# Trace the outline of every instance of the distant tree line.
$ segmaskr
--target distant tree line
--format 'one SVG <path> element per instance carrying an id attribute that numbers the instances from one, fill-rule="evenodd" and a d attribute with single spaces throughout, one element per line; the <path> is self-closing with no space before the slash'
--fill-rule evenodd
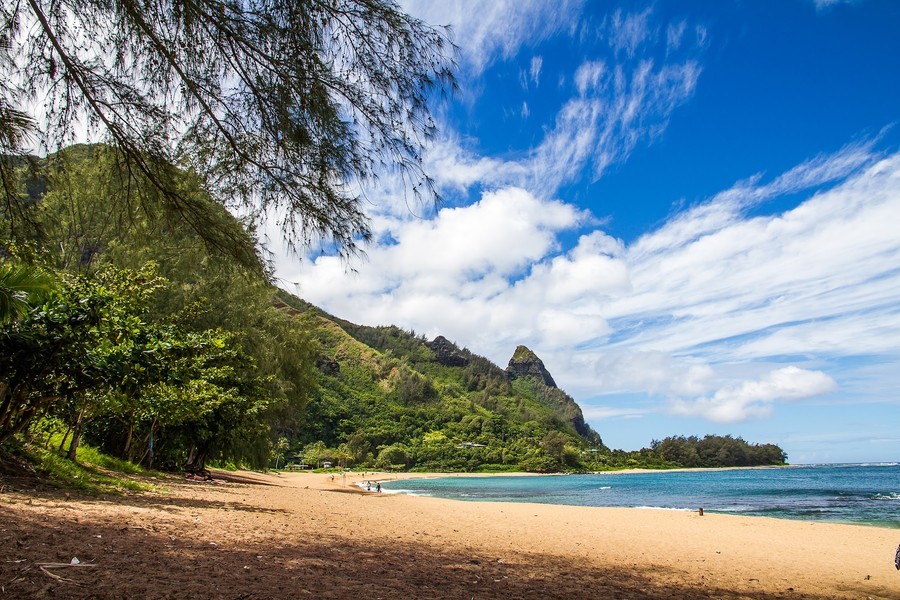
<path id="1" fill-rule="evenodd" d="M 505 370 L 465 349 L 451 350 L 464 360 L 442 364 L 423 336 L 394 327 L 360 327 L 332 317 L 267 283 L 262 265 L 248 267 L 206 243 L 179 219 L 159 219 L 156 211 L 143 212 L 128 202 L 114 153 L 107 146 L 79 146 L 17 169 L 26 203 L 19 218 L 0 222 L 4 243 L 0 265 L 0 444 L 24 437 L 48 444 L 74 459 L 82 442 L 140 464 L 202 472 L 208 462 L 262 468 L 298 464 L 443 471 L 518 470 L 540 472 L 780 464 L 785 456 L 775 445 L 754 446 L 733 437 L 669 438 L 634 453 L 610 449 L 597 437 L 579 433 L 579 411 L 565 393 L 530 376 L 510 380 Z M 188 172 L 180 174 L 181 192 L 239 235 L 250 235 L 205 193 Z M 140 190 L 147 205 L 157 194 L 149 188 Z"/>
<path id="2" fill-rule="evenodd" d="M 772 444 L 751 444 L 739 437 L 712 435 L 708 435 L 701 438 L 694 436 L 687 437 L 681 436 L 668 437 L 660 441 L 655 439 L 651 444 L 651 449 L 664 459 L 685 467 L 731 467 L 777 465 L 784 465 L 787 460 L 787 455 L 779 446 Z"/>

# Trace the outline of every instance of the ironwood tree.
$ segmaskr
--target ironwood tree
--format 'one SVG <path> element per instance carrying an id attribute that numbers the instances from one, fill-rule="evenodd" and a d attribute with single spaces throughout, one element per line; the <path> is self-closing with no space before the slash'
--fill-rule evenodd
<path id="1" fill-rule="evenodd" d="M 145 183 L 133 186 L 136 204 L 148 188 L 162 196 L 166 208 L 184 219 L 212 246 L 226 249 L 247 264 L 259 260 L 253 249 L 179 189 L 179 174 L 184 168 L 199 177 L 211 197 L 254 220 L 275 216 L 287 241 L 293 248 L 322 243 L 346 257 L 358 252 L 371 233 L 361 205 L 361 184 L 388 170 L 400 175 L 412 194 L 436 198 L 434 184 L 423 169 L 422 148 L 435 129 L 428 101 L 453 87 L 453 46 L 447 30 L 433 27 L 404 13 L 389 0 L 5 0 L 0 9 L 0 151 L 5 155 L 0 173 L 7 219 L 15 218 L 26 199 L 10 175 L 32 137 L 52 152 L 87 132 L 100 137 L 115 150 L 120 170 L 131 180 Z"/>

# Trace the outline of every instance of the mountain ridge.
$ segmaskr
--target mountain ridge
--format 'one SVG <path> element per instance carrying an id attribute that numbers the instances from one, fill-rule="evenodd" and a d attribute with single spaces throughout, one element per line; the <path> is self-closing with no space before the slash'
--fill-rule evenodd
<path id="1" fill-rule="evenodd" d="M 431 340 L 393 326 L 364 326 L 336 317 L 281 289 L 276 301 L 299 318 L 318 319 L 321 355 L 318 361 L 322 396 L 331 396 L 327 402 L 321 396 L 311 402 L 310 413 L 329 422 L 328 414 L 340 413 L 343 418 L 323 427 L 319 424 L 319 439 L 329 445 L 341 444 L 361 431 L 384 429 L 385 423 L 373 423 L 370 417 L 374 406 L 389 412 L 400 412 L 399 420 L 409 419 L 409 406 L 428 425 L 390 436 L 381 436 L 376 446 L 402 445 L 415 448 L 443 436 L 455 446 L 484 445 L 483 455 L 497 450 L 488 463 L 532 470 L 557 470 L 564 467 L 566 460 L 575 463 L 579 454 L 589 448 L 604 448 L 600 435 L 585 423 L 581 409 L 569 395 L 557 387 L 552 377 L 535 354 L 523 346 L 517 348 L 509 362 L 519 367 L 503 369 L 488 359 L 473 353 L 440 335 Z M 358 364 L 348 358 L 346 340 L 338 343 L 333 336 L 334 326 L 360 345 L 358 352 L 371 357 L 364 377 Z M 546 437 L 562 436 L 562 447 L 568 446 L 568 458 L 561 452 L 555 457 L 548 457 L 542 445 Z M 343 387 L 355 376 L 355 395 Z M 357 400 L 365 396 L 370 404 L 363 407 Z"/>

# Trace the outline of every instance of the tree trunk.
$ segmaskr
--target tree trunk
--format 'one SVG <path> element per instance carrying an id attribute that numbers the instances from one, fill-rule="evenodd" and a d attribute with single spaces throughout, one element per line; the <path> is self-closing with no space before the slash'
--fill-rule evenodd
<path id="1" fill-rule="evenodd" d="M 64 433 L 64 435 L 59 445 L 58 451 L 60 454 L 63 450 L 65 446 L 65 444 L 72 430 L 71 426 L 69 426 Z"/>
<path id="2" fill-rule="evenodd" d="M 133 435 L 133 421 L 130 417 L 129 420 L 126 438 L 121 456 L 125 460 L 131 460 L 131 447 Z"/>
<path id="3" fill-rule="evenodd" d="M 72 439 L 66 456 L 70 461 L 75 461 L 83 427 L 84 416 L 86 412 L 88 403 L 87 400 L 85 400 L 80 411 L 72 430 Z"/>
<path id="4" fill-rule="evenodd" d="M 154 456 L 154 432 L 157 425 L 157 421 L 155 418 L 151 425 L 150 431 L 144 443 L 146 449 L 137 464 L 143 464 L 145 459 L 148 461 L 147 466 L 151 469 L 153 468 Z"/>
<path id="5" fill-rule="evenodd" d="M 201 446 L 192 446 L 188 459 L 184 466 L 184 471 L 189 474 L 197 476 L 201 476 L 208 479 L 211 478 L 209 472 L 205 467 L 205 462 L 209 453 L 209 447 L 205 444 Z"/>

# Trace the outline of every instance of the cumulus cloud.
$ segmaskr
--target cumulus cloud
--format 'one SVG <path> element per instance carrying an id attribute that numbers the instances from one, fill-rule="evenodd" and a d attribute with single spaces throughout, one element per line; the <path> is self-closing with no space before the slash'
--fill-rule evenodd
<path id="1" fill-rule="evenodd" d="M 356 265 L 359 272 L 349 278 L 339 260 L 325 256 L 298 265 L 278 265 L 282 278 L 302 282 L 299 295 L 351 321 L 373 324 L 395 324 L 433 336 L 441 334 L 503 365 L 517 344 L 524 343 L 536 351 L 563 387 L 577 398 L 593 405 L 619 394 L 645 394 L 665 400 L 676 414 L 699 416 L 721 423 L 769 415 L 780 403 L 834 391 L 837 380 L 849 395 L 861 385 L 839 367 L 844 356 L 882 356 L 881 364 L 896 364 L 900 317 L 895 298 L 900 297 L 900 241 L 893 225 L 900 210 L 900 154 L 880 157 L 864 144 L 812 160 L 764 182 L 762 176 L 745 181 L 676 216 L 629 246 L 603 232 L 603 222 L 567 203 L 544 199 L 521 188 L 507 187 L 485 192 L 474 205 L 443 208 L 431 219 L 380 217 L 375 230 L 384 243 L 369 249 L 369 262 Z M 768 215 L 757 210 L 767 197 L 805 192 L 808 198 L 791 210 Z M 575 235 L 578 240 L 568 249 L 561 240 Z"/>
<path id="2" fill-rule="evenodd" d="M 791 366 L 787 366 L 770 372 L 760 379 L 731 384 L 721 388 L 712 397 L 702 397 L 692 401 L 676 400 L 672 403 L 672 410 L 675 414 L 699 416 L 718 423 L 732 423 L 744 421 L 751 418 L 768 416 L 772 412 L 774 401 L 792 401 L 820 395 L 833 391 L 837 388 L 836 382 L 828 375 L 820 371 L 810 371 Z"/>
<path id="3" fill-rule="evenodd" d="M 350 319 L 362 322 L 392 323 L 400 313 L 418 328 L 463 339 L 496 337 L 501 329 L 511 337 L 518 328 L 541 333 L 551 339 L 569 341 L 575 336 L 585 336 L 585 322 L 577 329 L 547 307 L 546 296 L 565 288 L 567 297 L 577 299 L 611 284 L 606 272 L 622 271 L 613 265 L 589 265 L 577 281 L 562 280 L 558 287 L 550 282 L 561 279 L 562 262 L 543 264 L 546 257 L 560 255 L 558 235 L 592 221 L 590 215 L 567 204 L 539 199 L 521 189 L 507 188 L 486 193 L 478 203 L 464 207 L 442 209 L 433 220 L 382 220 L 379 225 L 388 229 L 391 242 L 369 250 L 369 263 L 360 265 L 356 274 L 348 279 L 345 267 L 337 258 L 326 256 L 298 265 L 281 265 L 279 272 L 284 279 L 303 282 L 298 292 L 306 298 Z M 570 253 L 573 257 L 588 247 L 613 251 L 616 244 L 600 235 L 589 236 Z M 594 324 L 595 331 L 606 330 L 603 321 Z"/>

